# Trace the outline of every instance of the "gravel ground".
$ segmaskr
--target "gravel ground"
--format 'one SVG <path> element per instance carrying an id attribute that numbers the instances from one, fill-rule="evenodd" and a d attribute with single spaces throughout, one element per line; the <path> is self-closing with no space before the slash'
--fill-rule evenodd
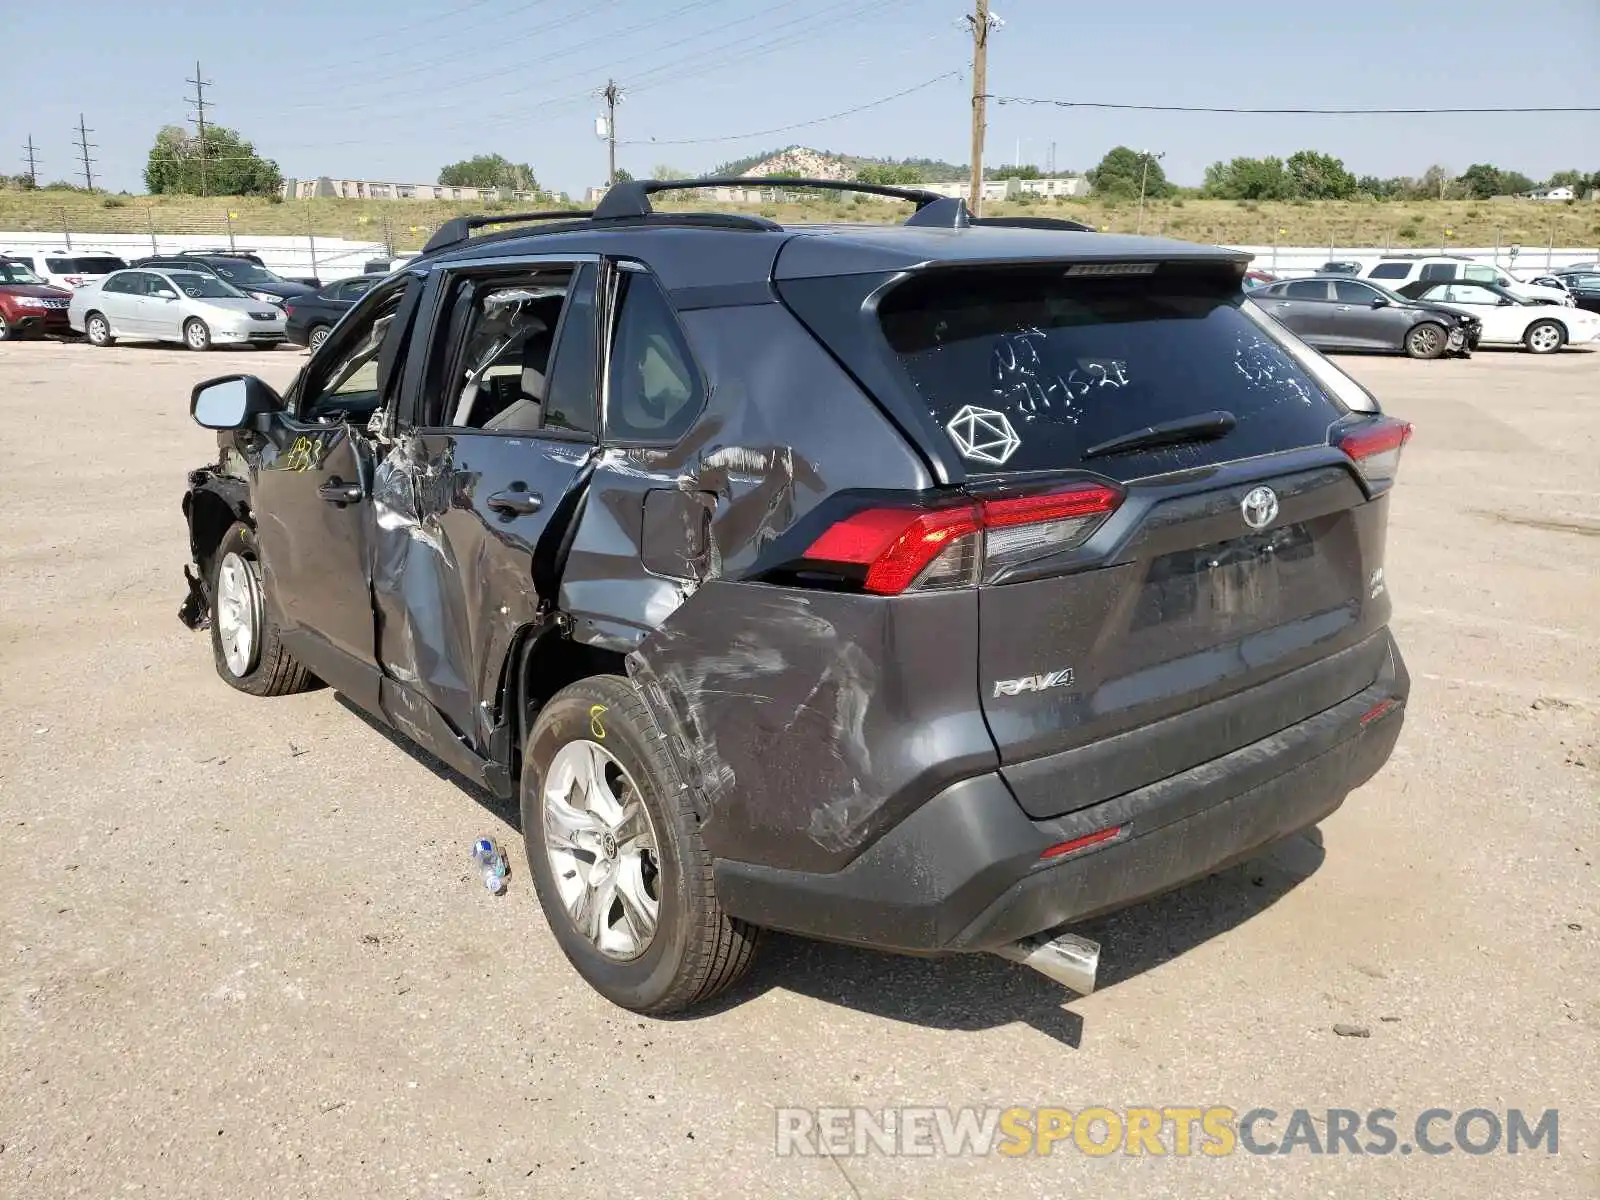
<path id="1" fill-rule="evenodd" d="M 1468 362 L 1344 361 L 1417 428 L 1393 505 L 1387 573 L 1415 686 L 1406 729 L 1391 765 L 1318 829 L 1245 866 L 1097 923 L 1104 987 L 1084 1000 L 998 958 L 914 961 L 772 937 L 752 977 L 726 1003 L 688 1020 L 644 1021 L 607 1005 L 570 971 L 538 913 L 511 811 L 470 793 L 325 691 L 260 702 L 216 680 L 207 643 L 175 620 L 188 548 L 178 505 L 185 469 L 211 460 L 215 443 L 186 418 L 191 383 L 233 369 L 285 383 L 304 356 L 7 343 L 0 351 L 0 420 L 8 465 L 0 475 L 0 932 L 0 1196 L 496 1196 L 509 1195 L 894 1197 L 1071 1195 L 1480 1197 L 1600 1195 L 1600 729 L 1600 355 L 1485 353 Z M 1086 1156 L 1064 1142 L 1049 1157 L 777 1156 L 775 1108 L 1092 1104 L 1295 1109 L 1396 1109 L 1402 1141 L 1421 1109 L 1561 1110 L 1558 1154 Z M 508 896 L 491 898 L 468 872 L 467 847 L 481 833 L 505 839 L 514 867 Z"/>

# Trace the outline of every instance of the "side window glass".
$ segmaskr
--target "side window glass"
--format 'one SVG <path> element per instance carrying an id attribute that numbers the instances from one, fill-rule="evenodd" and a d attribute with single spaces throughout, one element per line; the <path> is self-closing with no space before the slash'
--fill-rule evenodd
<path id="1" fill-rule="evenodd" d="M 593 435 L 598 430 L 598 397 L 597 268 L 589 263 L 580 272 L 560 333 L 560 340 L 551 372 L 543 422 L 545 428 L 579 431 Z"/>
<path id="2" fill-rule="evenodd" d="M 1322 281 L 1303 280 L 1290 283 L 1285 292 L 1286 296 L 1292 299 L 1313 300 L 1327 300 L 1327 284 Z"/>
<path id="3" fill-rule="evenodd" d="M 1335 298 L 1341 302 L 1351 304 L 1369 304 L 1378 297 L 1379 293 L 1359 283 L 1343 280 L 1334 282 Z"/>
<path id="4" fill-rule="evenodd" d="M 1501 277 L 1499 272 L 1492 268 L 1474 265 L 1468 265 L 1463 268 L 1462 275 L 1464 279 L 1482 282 L 1498 282 Z"/>
<path id="5" fill-rule="evenodd" d="M 644 271 L 620 272 L 617 315 L 611 341 L 607 394 L 607 436 L 621 440 L 675 441 L 690 429 L 702 406 L 703 390 L 688 346 L 671 305 L 656 280 Z"/>
<path id="6" fill-rule="evenodd" d="M 340 340 L 348 347 L 335 364 L 324 373 L 307 380 L 308 387 L 302 402 L 302 418 L 366 422 L 382 404 L 378 378 L 380 354 L 388 338 L 402 336 L 404 331 L 396 327 L 395 319 L 405 294 L 402 290 L 380 305 L 354 334 L 354 341 Z"/>
<path id="7" fill-rule="evenodd" d="M 448 326 L 454 333 L 444 352 L 455 356 L 424 422 L 434 426 L 526 432 L 540 428 L 545 413 L 552 353 L 573 276 L 570 268 L 562 267 L 514 278 L 462 282 L 456 289 L 456 308 Z"/>
<path id="8" fill-rule="evenodd" d="M 1452 279 L 1456 278 L 1456 263 L 1434 263 L 1422 265 L 1419 278 L 1423 280 Z"/>

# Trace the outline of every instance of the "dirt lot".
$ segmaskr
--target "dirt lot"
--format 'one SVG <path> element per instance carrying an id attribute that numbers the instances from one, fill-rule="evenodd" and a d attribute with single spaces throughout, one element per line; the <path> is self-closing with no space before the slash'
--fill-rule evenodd
<path id="1" fill-rule="evenodd" d="M 186 418 L 188 387 L 201 376 L 245 368 L 283 383 L 303 360 L 298 352 L 191 355 L 168 349 L 9 344 L 0 349 L 0 421 L 8 463 L 0 478 L 0 929 L 0 1196 L 651 1196 L 1355 1195 L 1568 1197 L 1600 1194 L 1600 465 L 1600 354 L 1482 354 L 1469 362 L 1345 361 L 1416 426 L 1393 507 L 1387 575 L 1416 688 L 1396 759 L 1318 830 L 1247 866 L 1096 924 L 1104 988 L 1083 1000 L 996 958 L 924 963 L 773 937 L 751 980 L 724 1005 L 690 1020 L 642 1021 L 608 1006 L 569 971 L 537 911 L 512 813 L 467 793 L 348 710 L 330 690 L 271 702 L 242 697 L 215 679 L 206 642 L 176 621 L 187 545 L 178 507 L 184 469 L 210 460 L 214 442 Z M 774 1108 L 843 1105 L 1205 1106 L 1397 1110 L 1403 1133 L 1423 1108 L 1559 1111 L 1559 1154 L 1091 1158 L 1063 1143 L 1047 1158 L 777 1157 Z M 466 870 L 469 843 L 484 832 L 506 839 L 514 858 L 510 894 L 491 898 Z M 1336 1036 L 1335 1023 L 1366 1027 L 1370 1037 Z"/>

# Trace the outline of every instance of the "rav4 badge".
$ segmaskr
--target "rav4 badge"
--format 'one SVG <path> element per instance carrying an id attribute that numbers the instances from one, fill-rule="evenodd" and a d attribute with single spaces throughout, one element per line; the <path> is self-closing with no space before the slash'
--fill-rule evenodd
<path id="1" fill-rule="evenodd" d="M 1057 687 L 1070 686 L 1074 679 L 1073 669 L 1069 667 L 1044 674 L 1026 676 L 1014 679 L 995 681 L 993 694 L 996 698 L 1004 696 L 1014 697 L 1027 692 L 1038 692 Z"/>

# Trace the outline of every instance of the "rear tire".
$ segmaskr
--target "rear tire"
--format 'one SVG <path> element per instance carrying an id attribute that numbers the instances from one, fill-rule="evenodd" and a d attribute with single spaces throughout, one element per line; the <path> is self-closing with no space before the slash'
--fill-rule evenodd
<path id="1" fill-rule="evenodd" d="M 1436 359 L 1443 355 L 1448 345 L 1448 335 L 1442 326 L 1431 321 L 1425 321 L 1412 328 L 1406 336 L 1404 345 L 1407 356 L 1416 359 Z"/>
<path id="2" fill-rule="evenodd" d="M 1566 332 L 1559 322 L 1552 320 L 1541 320 L 1535 322 L 1525 331 L 1524 344 L 1528 351 L 1535 354 L 1550 354 L 1558 352 L 1566 343 Z"/>
<path id="3" fill-rule="evenodd" d="M 114 345 L 115 340 L 112 336 L 108 320 L 101 314 L 97 312 L 90 312 L 85 318 L 85 337 L 90 345 L 100 348 L 104 348 Z"/>
<path id="4" fill-rule="evenodd" d="M 192 351 L 202 352 L 212 349 L 212 340 L 210 330 L 204 321 L 198 318 L 192 318 L 183 325 L 184 345 Z"/>
<path id="5" fill-rule="evenodd" d="M 331 327 L 324 325 L 317 325 L 310 330 L 307 343 L 308 351 L 314 354 L 326 340 L 331 331 Z"/>
<path id="6" fill-rule="evenodd" d="M 270 610 L 262 584 L 255 530 L 242 522 L 235 522 L 223 537 L 208 563 L 211 639 L 217 673 L 235 689 L 257 696 L 279 696 L 307 690 L 314 678 L 281 646 L 279 626 Z"/>
<path id="7" fill-rule="evenodd" d="M 545 705 L 526 741 L 521 782 L 521 818 L 529 867 L 545 916 L 561 949 L 584 980 L 614 1004 L 638 1013 L 663 1014 L 687 1009 L 723 991 L 744 975 L 754 958 L 760 930 L 723 913 L 714 893 L 711 856 L 701 837 L 699 819 L 651 714 L 632 682 L 618 676 L 595 676 L 566 687 Z M 638 936 L 640 908 L 655 921 L 647 936 Z M 598 775 L 572 771 L 572 763 L 601 763 Z M 583 913 L 598 914 L 586 931 L 578 926 Z M 599 779 L 598 801 L 586 781 Z"/>

